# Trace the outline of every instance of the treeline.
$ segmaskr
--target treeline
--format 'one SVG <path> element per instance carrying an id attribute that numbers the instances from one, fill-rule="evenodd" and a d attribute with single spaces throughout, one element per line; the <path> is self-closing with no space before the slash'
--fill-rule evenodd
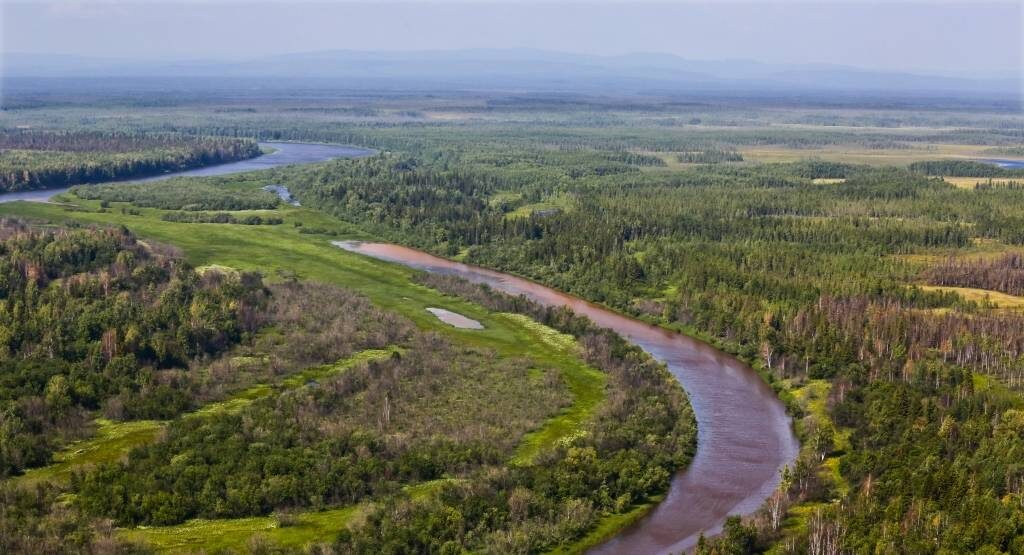
<path id="1" fill-rule="evenodd" d="M 950 257 L 932 266 L 923 274 L 923 278 L 927 283 L 935 285 L 974 288 L 998 291 L 1012 295 L 1024 295 L 1024 255 L 1013 253 L 991 259 L 965 259 Z"/>
<path id="2" fill-rule="evenodd" d="M 191 137 L 177 134 L 92 131 L 57 131 L 11 130 L 0 130 L 0 149 L 9 150 L 32 150 L 95 153 L 101 152 L 120 153 L 180 147 L 184 145 L 218 145 L 230 148 L 237 141 L 224 141 L 215 137 Z"/>
<path id="3" fill-rule="evenodd" d="M 157 208 L 163 210 L 204 211 L 227 211 L 273 209 L 281 203 L 279 196 L 272 191 L 258 190 L 245 186 L 250 183 L 242 180 L 241 184 L 237 178 L 206 178 L 201 180 L 182 178 L 175 178 L 162 182 L 158 187 L 143 183 L 137 184 L 129 183 L 75 187 L 71 192 L 76 196 L 83 199 L 109 202 L 127 202 L 139 207 Z"/>
<path id="4" fill-rule="evenodd" d="M 1002 168 L 995 164 L 975 161 L 959 160 L 937 160 L 935 161 L 927 161 L 915 162 L 909 165 L 910 170 L 921 174 L 933 176 L 976 177 L 1024 177 L 1024 170 L 1018 170 Z"/>
<path id="5" fill-rule="evenodd" d="M 743 161 L 742 155 L 738 152 L 734 150 L 708 149 L 697 151 L 690 151 L 679 153 L 677 156 L 678 161 L 682 163 L 705 164 L 712 164 L 728 162 L 738 162 Z"/>
<path id="6" fill-rule="evenodd" d="M 255 157 L 262 153 L 255 141 L 244 139 L 158 134 L 142 134 L 109 132 L 62 132 L 0 131 L 0 191 L 15 191 L 54 188 L 72 185 L 141 177 Z"/>
<path id="7" fill-rule="evenodd" d="M 256 225 L 278 225 L 284 222 L 283 218 L 272 216 L 248 215 L 237 217 L 229 213 L 223 212 L 217 212 L 215 213 L 203 212 L 172 211 L 161 214 L 161 219 L 165 221 L 181 223 L 204 223 L 227 224 Z"/>

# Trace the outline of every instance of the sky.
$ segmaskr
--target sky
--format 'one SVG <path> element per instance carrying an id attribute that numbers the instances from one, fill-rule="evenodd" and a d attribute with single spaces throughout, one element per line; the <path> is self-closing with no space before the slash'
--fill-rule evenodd
<path id="1" fill-rule="evenodd" d="M 0 0 L 1 48 L 7 52 L 61 54 L 130 59 L 235 59 L 320 50 L 449 50 L 479 48 L 525 48 L 604 55 L 659 52 L 696 60 L 738 59 L 787 64 L 834 64 L 880 70 L 977 77 L 1019 77 L 1024 59 L 1024 0 L 993 2 L 936 1 L 892 2 L 866 0 L 826 1 L 723 1 L 631 2 L 607 0 L 536 1 L 464 0 L 303 2 L 228 0 L 190 0 L 22 1 Z"/>

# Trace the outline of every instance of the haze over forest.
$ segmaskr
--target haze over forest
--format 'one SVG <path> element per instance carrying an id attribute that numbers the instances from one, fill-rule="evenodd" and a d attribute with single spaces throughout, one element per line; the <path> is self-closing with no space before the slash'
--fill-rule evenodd
<path id="1" fill-rule="evenodd" d="M 564 90 L 644 93 L 684 89 L 691 92 L 863 91 L 1020 94 L 1023 11 L 1019 2 L 944 3 L 938 2 L 878 3 L 864 2 L 582 2 L 302 2 L 84 2 L 45 1 L 2 4 L 4 77 L 143 77 L 176 78 L 226 78 L 245 79 L 286 78 L 304 85 L 349 88 L 434 88 Z"/>

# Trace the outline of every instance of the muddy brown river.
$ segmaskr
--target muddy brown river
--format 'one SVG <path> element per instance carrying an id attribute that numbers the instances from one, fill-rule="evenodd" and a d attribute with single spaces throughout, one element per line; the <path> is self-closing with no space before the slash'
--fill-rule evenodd
<path id="1" fill-rule="evenodd" d="M 431 272 L 456 275 L 513 295 L 523 295 L 542 304 L 564 306 L 604 327 L 614 330 L 665 364 L 687 392 L 698 422 L 698 449 L 690 465 L 675 475 L 665 499 L 647 515 L 607 542 L 591 550 L 592 554 L 641 554 L 676 553 L 692 549 L 702 533 L 709 536 L 719 533 L 727 516 L 750 514 L 758 509 L 779 483 L 781 469 L 796 458 L 798 448 L 789 417 L 769 386 L 749 366 L 703 342 L 620 314 L 529 280 L 483 268 L 447 260 L 413 249 L 391 244 L 339 241 L 335 245 L 353 252 Z"/>

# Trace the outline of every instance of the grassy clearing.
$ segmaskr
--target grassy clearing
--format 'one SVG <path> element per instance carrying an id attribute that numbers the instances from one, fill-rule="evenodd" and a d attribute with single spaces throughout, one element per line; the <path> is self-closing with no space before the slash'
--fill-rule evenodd
<path id="1" fill-rule="evenodd" d="M 574 337 L 559 332 L 520 314 L 502 313 L 498 315 L 509 321 L 517 323 L 532 333 L 535 342 L 548 346 L 564 355 L 564 361 L 560 366 L 561 376 L 574 398 L 573 404 L 545 422 L 542 427 L 526 435 L 513 457 L 512 464 L 530 464 L 539 453 L 561 442 L 568 442 L 582 432 L 582 425 L 591 418 L 603 399 L 607 376 L 598 370 L 579 361 L 578 353 L 579 347 Z"/>
<path id="2" fill-rule="evenodd" d="M 228 399 L 209 404 L 183 417 L 206 417 L 233 414 L 257 400 L 268 397 L 278 391 L 298 388 L 312 381 L 320 380 L 340 373 L 361 363 L 386 359 L 400 349 L 394 347 L 389 349 L 372 349 L 361 351 L 342 361 L 331 364 L 312 367 L 290 375 L 282 380 L 277 387 L 269 384 L 258 384 L 244 390 Z"/>
<path id="3" fill-rule="evenodd" d="M 220 265 L 213 265 L 209 265 L 198 267 L 197 266 L 196 271 L 201 275 L 211 271 L 231 276 L 232 275 L 236 275 L 238 273 L 235 269 Z"/>
<path id="4" fill-rule="evenodd" d="M 497 207 L 507 203 L 514 203 L 518 201 L 522 198 L 522 193 L 518 192 L 499 192 L 492 195 L 488 200 L 488 204 L 492 207 Z"/>
<path id="5" fill-rule="evenodd" d="M 373 349 L 361 351 L 342 361 L 334 364 L 312 367 L 292 375 L 282 381 L 282 386 L 289 389 L 302 386 L 312 381 L 321 380 L 340 373 L 359 364 L 388 358 L 402 350 L 396 347 L 386 349 Z"/>
<path id="6" fill-rule="evenodd" d="M 1024 297 L 1011 295 L 997 291 L 973 288 L 921 285 L 919 288 L 926 291 L 933 291 L 952 292 L 959 295 L 968 301 L 973 301 L 983 305 L 987 305 L 997 309 L 1010 310 L 1019 310 L 1024 309 Z"/>
<path id="7" fill-rule="evenodd" d="M 655 156 L 659 158 L 665 163 L 665 167 L 651 166 L 641 168 L 645 171 L 679 170 L 698 166 L 698 164 L 684 163 L 679 160 L 679 152 L 647 151 L 642 150 L 637 152 L 640 154 Z"/>
<path id="8" fill-rule="evenodd" d="M 788 510 L 785 518 L 782 523 L 783 536 L 793 537 L 806 534 L 808 524 L 817 510 L 827 507 L 830 504 L 823 502 L 806 502 L 798 505 L 791 506 Z M 773 555 L 781 555 L 786 552 L 783 547 L 784 542 L 774 544 L 776 545 L 766 553 Z"/>
<path id="9" fill-rule="evenodd" d="M 971 375 L 973 384 L 976 393 L 981 393 L 989 395 L 1018 409 L 1024 408 L 1024 397 L 1018 392 L 1009 388 L 1007 385 L 992 377 L 976 373 Z"/>
<path id="10" fill-rule="evenodd" d="M 575 205 L 576 200 L 572 195 L 565 193 L 558 193 L 541 202 L 523 205 L 505 215 L 506 219 L 526 218 L 536 213 L 544 213 L 550 211 L 571 211 Z"/>
<path id="11" fill-rule="evenodd" d="M 813 178 L 811 183 L 818 185 L 831 185 L 844 183 L 847 180 L 844 178 Z"/>
<path id="12" fill-rule="evenodd" d="M 154 440 L 164 426 L 164 422 L 154 421 L 115 422 L 105 419 L 96 419 L 95 424 L 97 429 L 93 437 L 73 443 L 63 450 L 55 454 L 53 463 L 44 467 L 29 470 L 22 475 L 11 479 L 15 484 L 30 485 L 45 481 L 69 479 L 73 471 L 85 466 L 117 461 L 134 447 Z"/>
<path id="13" fill-rule="evenodd" d="M 792 162 L 811 158 L 815 158 L 827 161 L 877 166 L 908 165 L 916 161 L 942 159 L 974 159 L 989 156 L 986 151 L 989 147 L 978 145 L 943 144 L 937 143 L 921 144 L 917 143 L 904 143 L 905 148 L 871 149 L 856 145 L 837 145 L 819 148 L 753 147 L 739 150 L 746 161 L 761 162 Z"/>
<path id="14" fill-rule="evenodd" d="M 261 540 L 284 548 L 300 548 L 315 542 L 329 541 L 347 526 L 356 523 L 374 508 L 374 503 L 367 502 L 351 506 L 295 513 L 283 519 L 274 516 L 252 517 L 232 519 L 194 519 L 179 525 L 130 528 L 118 529 L 117 534 L 124 540 L 145 544 L 158 552 L 169 553 L 185 553 L 231 551 L 244 551 Z M 412 499 L 421 499 L 436 493 L 444 484 L 454 482 L 456 479 L 440 479 L 405 487 L 402 491 Z"/>
<path id="15" fill-rule="evenodd" d="M 832 386 L 826 379 L 809 380 L 805 385 L 794 390 L 794 396 L 803 408 L 816 422 L 831 425 L 831 420 L 827 406 L 827 400 Z M 839 464 L 841 455 L 851 449 L 850 438 L 851 430 L 842 428 L 835 429 L 833 455 L 826 458 L 822 465 L 825 470 L 823 475 L 837 492 L 840 496 L 844 496 L 850 489 L 850 485 L 839 473 Z"/>
<path id="16" fill-rule="evenodd" d="M 997 186 L 1002 185 L 1006 185 L 1012 183 L 1024 184 L 1024 179 L 1018 178 L 994 178 L 972 177 L 959 177 L 943 176 L 943 180 L 959 188 L 971 190 L 975 189 L 975 186 L 980 184 Z"/>
<path id="17" fill-rule="evenodd" d="M 108 211 L 100 211 L 98 202 L 67 197 L 82 208 L 70 210 L 62 205 L 18 202 L 0 205 L 0 214 L 61 223 L 72 221 L 102 225 L 124 225 L 142 237 L 180 247 L 188 261 L 197 267 L 215 265 L 247 271 L 261 271 L 269 281 L 294 278 L 311 280 L 347 287 L 365 295 L 379 307 L 399 313 L 416 323 L 420 328 L 436 331 L 462 344 L 494 350 L 501 356 L 528 356 L 540 365 L 557 368 L 574 396 L 573 405 L 552 418 L 549 423 L 525 438 L 516 460 L 522 462 L 531 460 L 539 450 L 577 431 L 581 423 L 591 416 L 604 397 L 605 375 L 582 363 L 576 353 L 553 341 L 553 336 L 531 320 L 494 314 L 479 306 L 410 282 L 414 270 L 345 251 L 330 244 L 331 239 L 374 239 L 349 225 L 313 210 L 296 207 L 283 207 L 276 212 L 286 223 L 274 226 L 251 226 L 227 224 L 188 224 L 162 221 L 158 209 L 140 209 L 140 216 L 120 212 L 118 202 Z M 482 330 L 466 330 L 455 328 L 437 320 L 426 308 L 441 306 L 481 322 L 486 327 Z M 300 233 L 301 229 L 314 227 L 329 234 Z"/>
<path id="18" fill-rule="evenodd" d="M 958 249 L 936 249 L 909 254 L 895 254 L 890 256 L 899 260 L 924 267 L 939 263 L 951 257 L 963 260 L 980 261 L 989 261 L 1010 254 L 1021 252 L 1021 248 L 1015 245 L 1011 245 L 992 239 L 975 238 L 969 247 Z"/>
<path id="19" fill-rule="evenodd" d="M 275 516 L 212 520 L 194 519 L 180 525 L 161 527 L 142 527 L 134 529 L 122 529 L 117 532 L 122 539 L 148 545 L 157 551 L 170 553 L 195 552 L 243 551 L 261 538 L 268 542 L 285 547 L 300 548 L 310 543 L 331 538 L 352 521 L 366 512 L 369 507 L 361 505 L 314 512 L 304 512 L 293 515 L 287 525 L 281 525 Z"/>
<path id="20" fill-rule="evenodd" d="M 166 425 L 167 421 L 145 421 L 115 422 L 102 418 L 95 421 L 97 431 L 93 437 L 72 444 L 54 456 L 54 462 L 46 466 L 30 470 L 21 476 L 14 478 L 14 483 L 28 485 L 51 480 L 67 480 L 73 471 L 96 464 L 117 461 L 135 447 L 153 441 Z M 182 418 L 206 417 L 236 413 L 256 400 L 270 396 L 277 390 L 300 387 L 312 380 L 319 380 L 341 372 L 360 363 L 383 359 L 391 356 L 397 349 L 364 350 L 338 363 L 309 368 L 285 378 L 278 387 L 268 384 L 257 384 L 238 393 L 226 400 L 210 403 L 195 411 L 185 414 Z"/>
<path id="21" fill-rule="evenodd" d="M 515 322 L 529 330 L 533 333 L 537 340 L 561 352 L 575 354 L 579 348 L 575 338 L 571 335 L 564 333 L 558 331 L 545 325 L 539 323 L 522 314 L 510 313 L 500 313 L 499 315 L 508 320 Z"/>

